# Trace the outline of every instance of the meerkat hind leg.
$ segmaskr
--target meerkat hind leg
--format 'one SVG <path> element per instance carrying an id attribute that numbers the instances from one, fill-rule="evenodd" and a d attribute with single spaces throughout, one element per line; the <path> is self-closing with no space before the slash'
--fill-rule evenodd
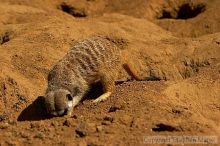
<path id="1" fill-rule="evenodd" d="M 105 75 L 101 76 L 101 82 L 103 87 L 104 93 L 93 101 L 93 102 L 97 103 L 98 102 L 105 101 L 112 93 L 115 87 L 115 81 L 114 83 L 115 79 L 115 76 L 110 74 L 103 74 Z"/>

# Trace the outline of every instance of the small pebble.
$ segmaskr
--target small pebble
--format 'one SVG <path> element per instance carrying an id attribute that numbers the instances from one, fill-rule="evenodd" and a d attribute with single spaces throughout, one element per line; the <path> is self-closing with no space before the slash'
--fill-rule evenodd
<path id="1" fill-rule="evenodd" d="M 96 126 L 96 130 L 97 132 L 101 132 L 103 129 L 104 128 L 100 125 L 101 126 Z"/>
<path id="2" fill-rule="evenodd" d="M 3 123 L 1 124 L 0 125 L 0 129 L 6 129 L 10 127 L 11 126 L 7 123 Z"/>

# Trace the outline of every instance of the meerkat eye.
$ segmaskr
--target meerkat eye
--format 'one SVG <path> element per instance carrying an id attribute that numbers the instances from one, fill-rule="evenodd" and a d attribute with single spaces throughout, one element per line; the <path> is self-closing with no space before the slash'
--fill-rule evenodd
<path id="1" fill-rule="evenodd" d="M 71 95 L 72 94 L 67 94 L 66 97 L 69 101 L 72 101 L 73 99 Z"/>

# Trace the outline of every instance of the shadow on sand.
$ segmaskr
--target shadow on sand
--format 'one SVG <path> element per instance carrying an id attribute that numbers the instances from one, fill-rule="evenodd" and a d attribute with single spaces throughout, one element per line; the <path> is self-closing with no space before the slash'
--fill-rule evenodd
<path id="1" fill-rule="evenodd" d="M 34 121 L 43 120 L 51 118 L 51 117 L 48 116 L 46 112 L 46 109 L 44 105 L 44 100 L 42 96 L 39 96 L 35 101 L 23 110 L 19 116 L 18 116 L 17 120 L 20 121 Z"/>
<path id="2" fill-rule="evenodd" d="M 18 116 L 17 120 L 20 121 L 36 121 L 48 119 L 53 118 L 47 114 L 44 102 L 44 100 L 43 96 L 39 96 L 35 101 L 23 110 L 19 116 Z M 87 100 L 93 100 L 99 97 L 103 92 L 101 82 L 100 84 L 99 82 L 93 85 L 92 86 L 92 87 L 85 96 L 82 101 Z M 120 82 L 116 82 L 116 84 L 120 84 L 124 82 L 118 81 Z"/>

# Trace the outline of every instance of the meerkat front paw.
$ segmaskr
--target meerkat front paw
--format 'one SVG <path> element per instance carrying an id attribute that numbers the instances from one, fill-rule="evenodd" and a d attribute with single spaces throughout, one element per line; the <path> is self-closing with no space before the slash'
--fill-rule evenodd
<path id="1" fill-rule="evenodd" d="M 93 101 L 95 103 L 101 102 L 107 100 L 107 99 L 111 94 L 113 92 L 107 92 L 103 94 Z"/>

